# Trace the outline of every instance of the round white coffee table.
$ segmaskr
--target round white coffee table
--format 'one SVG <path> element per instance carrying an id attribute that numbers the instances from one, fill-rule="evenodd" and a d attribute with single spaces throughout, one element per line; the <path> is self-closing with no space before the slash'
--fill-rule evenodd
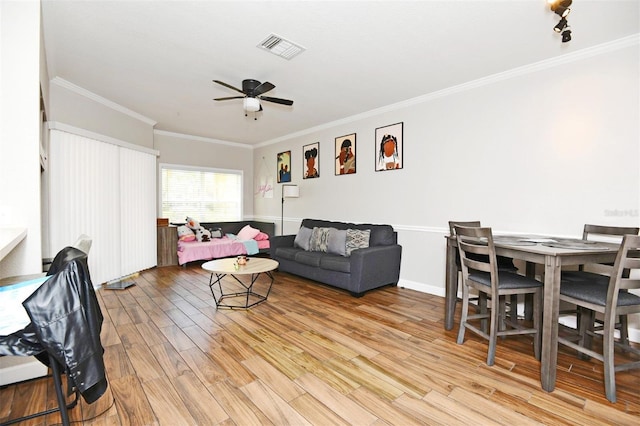
<path id="1" fill-rule="evenodd" d="M 276 261 L 271 259 L 255 257 L 247 257 L 247 263 L 239 266 L 236 258 L 226 258 L 205 262 L 201 267 L 211 273 L 209 286 L 216 304 L 217 308 L 236 309 L 247 309 L 267 300 L 274 280 L 272 273 L 280 264 Z M 227 275 L 234 279 L 230 284 L 227 279 L 223 284 L 223 280 Z M 217 297 L 215 286 L 220 291 Z"/>

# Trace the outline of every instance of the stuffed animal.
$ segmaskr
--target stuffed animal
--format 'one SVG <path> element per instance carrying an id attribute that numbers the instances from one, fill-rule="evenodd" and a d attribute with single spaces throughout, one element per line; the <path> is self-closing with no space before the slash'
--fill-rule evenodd
<path id="1" fill-rule="evenodd" d="M 202 227 L 198 221 L 192 218 L 188 217 L 186 219 L 186 224 L 195 234 L 198 241 L 202 242 L 206 242 L 210 241 L 211 237 L 211 233 L 206 228 Z"/>

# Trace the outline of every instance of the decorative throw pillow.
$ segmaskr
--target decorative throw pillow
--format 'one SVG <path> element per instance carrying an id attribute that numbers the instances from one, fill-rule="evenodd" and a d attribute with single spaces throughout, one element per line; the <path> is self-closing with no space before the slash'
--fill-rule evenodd
<path id="1" fill-rule="evenodd" d="M 327 252 L 329 235 L 331 228 L 325 227 L 314 227 L 311 234 L 310 243 L 310 251 L 314 251 Z"/>
<path id="2" fill-rule="evenodd" d="M 186 241 L 184 242 L 192 241 L 196 240 L 196 236 L 194 232 L 187 226 L 186 225 L 182 225 L 177 227 L 178 239 L 181 241 Z"/>
<path id="3" fill-rule="evenodd" d="M 332 254 L 336 254 L 342 256 L 347 256 L 346 249 L 346 244 L 347 230 L 339 230 L 335 228 L 330 228 L 328 239 L 328 243 L 327 252 Z"/>
<path id="4" fill-rule="evenodd" d="M 267 240 L 269 239 L 269 235 L 263 232 L 259 232 L 254 238 L 254 240 L 259 241 Z"/>
<path id="5" fill-rule="evenodd" d="M 249 225 L 245 225 L 240 231 L 237 235 L 238 239 L 246 241 L 246 240 L 250 240 L 254 239 L 254 237 L 260 233 L 260 230 L 253 228 Z"/>
<path id="6" fill-rule="evenodd" d="M 369 247 L 370 230 L 364 230 L 348 229 L 346 236 L 346 250 L 347 256 L 350 256 L 351 252 L 356 249 Z"/>
<path id="7" fill-rule="evenodd" d="M 304 227 L 300 227 L 300 228 L 295 238 L 294 243 L 294 247 L 298 247 L 306 251 L 309 251 L 309 245 L 312 232 L 311 228 Z"/>
<path id="8" fill-rule="evenodd" d="M 221 228 L 212 228 L 211 230 L 210 228 L 211 238 L 222 238 L 223 235 L 222 230 Z"/>

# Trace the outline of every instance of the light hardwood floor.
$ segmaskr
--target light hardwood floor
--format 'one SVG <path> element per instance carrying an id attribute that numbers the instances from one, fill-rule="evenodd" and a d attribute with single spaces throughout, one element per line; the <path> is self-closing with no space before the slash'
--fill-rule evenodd
<path id="1" fill-rule="evenodd" d="M 96 403 L 89 406 L 82 403 L 70 412 L 72 420 L 84 420 L 86 425 L 284 425 L 334 425 L 490 424 L 507 425 L 542 424 L 557 425 L 640 424 L 640 370 L 617 374 L 618 403 L 610 404 L 604 396 L 601 362 L 579 360 L 568 349 L 560 348 L 557 389 L 550 394 L 540 389 L 539 364 L 533 356 L 531 339 L 525 336 L 502 339 L 498 344 L 495 367 L 485 366 L 487 343 L 469 334 L 464 346 L 455 344 L 456 330 L 448 332 L 443 329 L 444 298 L 392 286 L 371 292 L 361 298 L 284 273 L 275 273 L 276 281 L 267 302 L 247 310 L 216 310 L 208 285 L 209 276 L 197 263 L 184 267 L 162 267 L 143 272 L 128 290 L 99 290 L 98 295 L 105 318 L 102 335 L 109 386 L 107 393 Z M 56 404 L 50 379 L 38 379 L 0 389 L 0 422 Z M 58 413 L 23 423 L 48 426 L 60 421 Z"/>

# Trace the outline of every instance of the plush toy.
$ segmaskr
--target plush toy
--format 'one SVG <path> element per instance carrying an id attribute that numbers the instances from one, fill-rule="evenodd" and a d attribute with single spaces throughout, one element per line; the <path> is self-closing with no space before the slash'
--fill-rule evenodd
<path id="1" fill-rule="evenodd" d="M 204 242 L 210 241 L 211 237 L 211 233 L 206 228 L 202 227 L 198 221 L 192 218 L 188 217 L 186 219 L 186 225 L 195 233 L 197 241 Z"/>

